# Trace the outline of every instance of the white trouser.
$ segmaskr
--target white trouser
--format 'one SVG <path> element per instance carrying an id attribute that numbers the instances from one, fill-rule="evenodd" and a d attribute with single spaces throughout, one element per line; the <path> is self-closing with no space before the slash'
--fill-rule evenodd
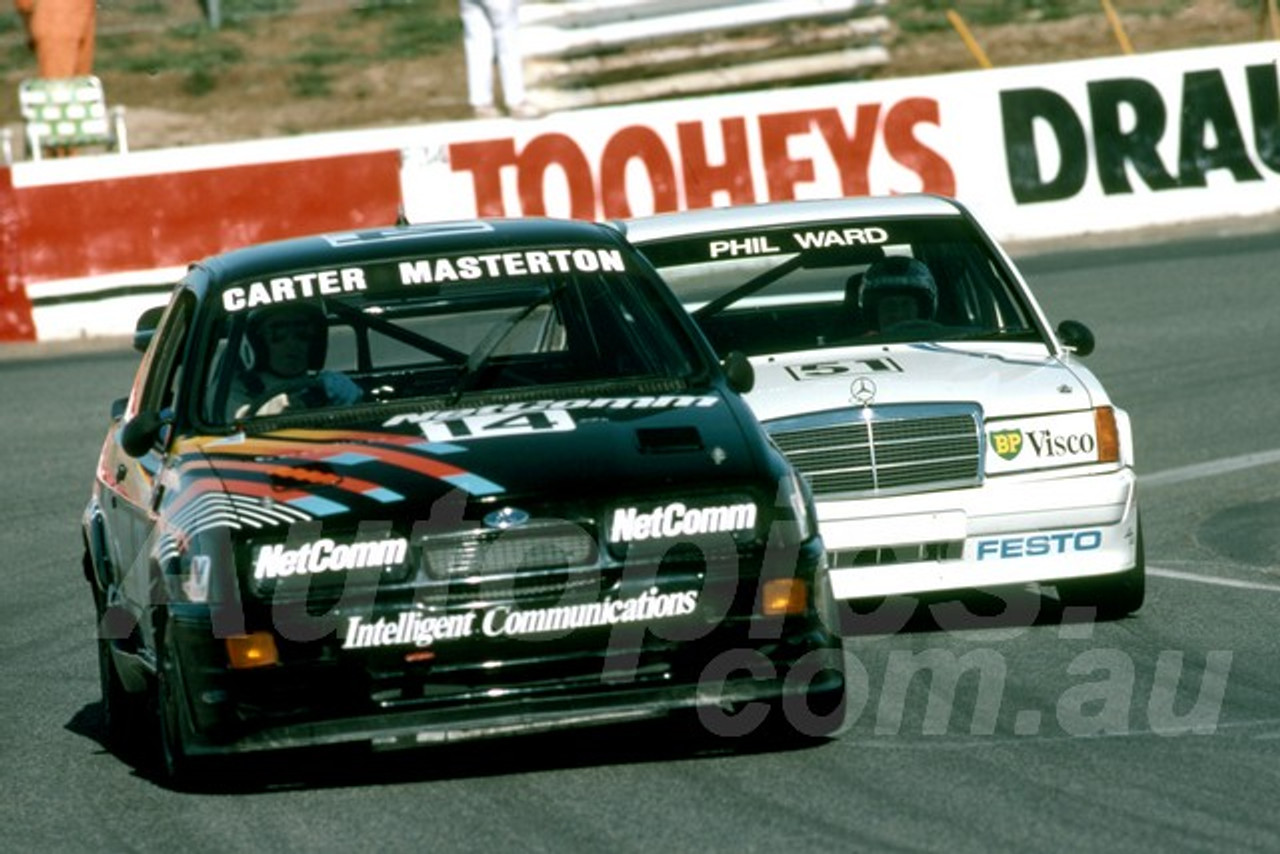
<path id="1" fill-rule="evenodd" d="M 459 0 L 466 59 L 469 102 L 472 107 L 485 107 L 494 105 L 493 70 L 495 51 L 502 86 L 503 98 L 508 107 L 521 104 L 525 97 L 522 62 L 518 39 L 518 12 L 519 0 Z"/>

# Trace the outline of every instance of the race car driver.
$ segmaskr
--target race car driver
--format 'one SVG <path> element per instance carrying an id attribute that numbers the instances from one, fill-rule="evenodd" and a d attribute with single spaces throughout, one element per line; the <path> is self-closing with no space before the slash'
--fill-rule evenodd
<path id="1" fill-rule="evenodd" d="M 899 256 L 890 256 L 874 263 L 866 269 L 858 297 L 862 316 L 872 324 L 872 328 L 881 332 L 890 331 L 896 326 L 909 321 L 933 321 L 937 309 L 938 297 L 937 286 L 927 266 L 917 259 Z"/>
<path id="2" fill-rule="evenodd" d="M 240 370 L 233 381 L 228 398 L 228 412 L 235 417 L 276 415 L 290 408 L 353 404 L 361 399 L 363 392 L 357 384 L 341 372 L 323 370 L 328 346 L 328 330 L 323 309 L 319 305 L 307 303 L 289 303 L 256 309 L 249 317 L 239 351 Z"/>

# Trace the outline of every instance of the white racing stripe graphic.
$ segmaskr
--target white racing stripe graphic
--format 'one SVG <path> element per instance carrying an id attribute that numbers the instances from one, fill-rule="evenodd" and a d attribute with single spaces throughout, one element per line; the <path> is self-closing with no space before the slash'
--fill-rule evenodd
<path id="1" fill-rule="evenodd" d="M 266 504 L 259 498 L 234 494 L 214 493 L 205 493 L 177 512 L 169 520 L 170 526 L 192 536 L 216 527 L 240 528 L 244 525 L 254 528 L 281 526 L 311 519 L 310 514 L 287 505 L 276 503 Z"/>

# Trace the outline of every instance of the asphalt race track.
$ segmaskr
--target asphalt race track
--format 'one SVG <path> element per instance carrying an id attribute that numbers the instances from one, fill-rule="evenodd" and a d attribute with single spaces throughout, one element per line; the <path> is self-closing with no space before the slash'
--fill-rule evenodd
<path id="1" fill-rule="evenodd" d="M 157 782 L 145 762 L 112 755 L 100 743 L 94 621 L 89 593 L 80 576 L 78 525 L 112 398 L 126 394 L 137 359 L 132 352 L 37 347 L 0 353 L 5 479 L 0 557 L 0 745 L 5 795 L 0 811 L 6 850 L 28 852 L 181 851 L 635 851 L 1276 851 L 1280 834 L 1280 430 L 1280 238 L 1268 233 L 1160 237 L 1158 241 L 1019 258 L 1054 322 L 1071 316 L 1091 324 L 1100 342 L 1090 362 L 1135 422 L 1149 570 L 1147 606 L 1134 617 L 1104 624 L 1060 608 L 1052 594 L 1030 591 L 919 605 L 900 601 L 850 623 L 846 645 L 852 679 L 849 728 L 838 739 L 808 747 L 731 749 L 656 725 L 394 754 L 327 754 L 249 765 L 239 780 L 212 792 L 178 793 Z"/>

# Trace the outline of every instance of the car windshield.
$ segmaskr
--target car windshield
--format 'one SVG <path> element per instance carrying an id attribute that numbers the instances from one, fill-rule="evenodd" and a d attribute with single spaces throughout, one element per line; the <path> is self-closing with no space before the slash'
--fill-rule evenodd
<path id="1" fill-rule="evenodd" d="M 659 270 L 720 353 L 736 350 L 755 355 L 865 344 L 974 340 L 1044 340 L 1019 287 L 977 234 L 964 221 L 931 219 L 883 222 L 792 224 L 727 234 L 699 234 L 640 244 L 641 250 Z"/>
<path id="2" fill-rule="evenodd" d="M 398 402 L 431 398 L 443 407 L 486 395 L 515 400 L 577 389 L 669 393 L 704 375 L 707 367 L 658 280 L 608 262 L 618 250 L 594 247 L 571 250 L 575 263 L 555 264 L 571 252 L 562 247 L 522 249 L 499 255 L 518 275 L 471 275 L 477 256 L 392 258 L 341 269 L 293 269 L 221 287 L 221 309 L 210 325 L 200 418 L 211 425 L 244 424 L 255 419 L 292 417 L 370 405 L 394 407 Z"/>

